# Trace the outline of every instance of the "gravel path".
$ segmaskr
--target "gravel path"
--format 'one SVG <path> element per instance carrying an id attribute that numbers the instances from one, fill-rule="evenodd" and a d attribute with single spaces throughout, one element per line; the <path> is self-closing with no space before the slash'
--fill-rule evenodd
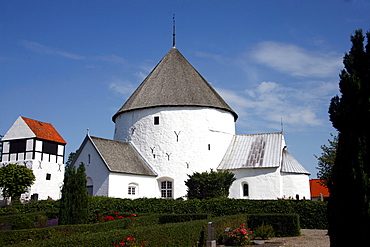
<path id="1" fill-rule="evenodd" d="M 265 241 L 265 244 L 259 246 L 274 247 L 281 247 L 279 246 L 288 247 L 330 247 L 330 244 L 329 237 L 327 234 L 327 230 L 319 230 L 305 229 L 301 229 L 301 233 L 302 235 L 298 237 L 291 237 L 273 238 Z"/>

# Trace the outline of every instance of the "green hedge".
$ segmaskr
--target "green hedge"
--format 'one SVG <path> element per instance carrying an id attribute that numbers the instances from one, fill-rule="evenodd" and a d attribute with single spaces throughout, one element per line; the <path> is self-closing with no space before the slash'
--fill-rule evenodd
<path id="1" fill-rule="evenodd" d="M 126 218 L 118 220 L 110 221 L 103 223 L 88 224 L 59 226 L 43 228 L 39 228 L 20 230 L 0 231 L 0 246 L 4 246 L 8 245 L 11 246 L 17 245 L 22 242 L 32 241 L 33 242 L 37 242 L 41 240 L 49 239 L 54 240 L 60 238 L 66 238 L 77 235 L 83 235 L 90 234 L 98 232 L 108 232 L 112 230 L 119 229 L 125 229 L 131 226 L 135 226 L 135 220 Z"/>
<path id="2" fill-rule="evenodd" d="M 146 246 L 194 246 L 198 243 L 199 246 L 204 245 L 207 238 L 207 222 L 214 222 L 215 234 L 215 238 L 221 244 L 225 236 L 224 232 L 227 227 L 235 229 L 245 222 L 252 229 L 264 224 L 273 225 L 276 235 L 281 236 L 295 236 L 299 235 L 299 224 L 298 215 L 276 214 L 278 215 L 245 215 L 247 214 L 226 216 L 200 220 L 193 220 L 193 219 L 206 217 L 206 215 L 169 215 L 160 215 L 156 214 L 129 219 L 124 219 L 109 221 L 104 223 L 64 226 L 60 226 L 27 230 L 17 230 L 0 232 L 0 240 L 1 246 L 105 246 L 114 246 L 127 237 L 135 237 L 139 242 L 150 241 Z M 185 222 L 161 224 L 165 221 L 183 221 L 187 219 L 191 221 Z"/>
<path id="3" fill-rule="evenodd" d="M 98 215 L 116 212 L 151 213 L 189 214 L 209 214 L 213 216 L 218 216 L 231 215 L 243 213 L 247 214 L 270 213 L 297 214 L 300 216 L 300 223 L 302 228 L 313 229 L 328 229 L 327 216 L 327 202 L 309 201 L 302 200 L 298 201 L 294 200 L 252 200 L 230 199 L 190 200 L 175 200 L 148 198 L 134 199 L 136 200 L 126 199 L 121 199 L 102 197 L 89 197 L 89 218 L 92 222 Z M 23 205 L 18 209 L 23 212 L 48 211 L 54 211 L 58 210 L 59 201 L 42 201 L 40 202 L 33 202 Z"/>
<path id="4" fill-rule="evenodd" d="M 274 230 L 275 236 L 280 237 L 292 237 L 300 235 L 300 226 L 299 215 L 295 214 L 256 214 L 254 215 L 247 215 L 248 219 L 248 226 L 253 230 L 262 225 L 271 225 Z"/>
<path id="5" fill-rule="evenodd" d="M 161 214 L 163 215 L 159 215 L 158 218 L 159 224 L 175 223 L 182 222 L 197 220 L 203 220 L 209 218 L 209 215 L 207 214 Z"/>
<path id="6" fill-rule="evenodd" d="M 76 234 L 65 237 L 61 237 L 62 235 L 58 237 L 36 241 L 26 242 L 18 242 L 16 246 L 62 246 L 97 246 L 114 246 L 125 239 L 127 237 L 134 237 L 140 242 L 149 241 L 145 246 L 166 247 L 200 246 L 204 246 L 207 238 L 207 224 L 210 220 L 214 222 L 215 230 L 215 236 L 222 236 L 225 228 L 229 226 L 235 228 L 246 222 L 246 215 L 235 215 L 231 216 L 220 217 L 208 220 L 197 220 L 186 222 L 162 224 L 144 224 L 143 220 L 139 226 L 126 229 L 114 229 L 86 234 Z M 110 222 L 100 224 L 103 225 Z M 71 231 L 74 231 L 73 226 Z"/>
<path id="7" fill-rule="evenodd" d="M 58 216 L 58 212 L 56 211 L 40 211 L 36 212 L 26 213 L 20 214 L 16 214 L 6 215 L 0 216 L 0 223 L 11 223 L 13 224 L 18 217 L 23 216 L 27 217 L 28 218 L 34 222 L 36 222 L 39 215 L 45 216 L 49 219 L 57 218 Z"/>

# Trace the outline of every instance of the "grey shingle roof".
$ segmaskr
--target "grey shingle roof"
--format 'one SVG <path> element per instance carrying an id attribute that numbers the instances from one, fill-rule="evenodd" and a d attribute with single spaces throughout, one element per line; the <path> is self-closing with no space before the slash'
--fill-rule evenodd
<path id="1" fill-rule="evenodd" d="M 283 136 L 281 132 L 276 133 L 265 133 L 261 134 L 239 135 L 234 136 L 230 145 L 225 155 L 218 168 L 219 169 L 229 169 L 252 168 L 260 168 L 279 167 L 281 160 L 283 140 Z"/>
<path id="2" fill-rule="evenodd" d="M 157 65 L 125 103 L 112 118 L 114 122 L 116 117 L 121 113 L 138 109 L 167 106 L 189 106 L 210 107 L 228 111 L 234 115 L 235 122 L 238 116 L 212 87 L 198 72 L 183 56 L 176 48 L 172 48 Z"/>
<path id="3" fill-rule="evenodd" d="M 129 143 L 112 140 L 95 137 L 90 136 L 91 141 L 95 146 L 97 150 L 100 154 L 108 167 L 110 171 L 114 172 L 144 175 L 152 176 L 156 176 L 156 174 L 136 151 L 133 146 Z"/>
<path id="4" fill-rule="evenodd" d="M 310 175 L 310 173 L 290 154 L 284 147 L 283 154 L 282 165 L 281 172 L 290 173 L 305 174 Z"/>

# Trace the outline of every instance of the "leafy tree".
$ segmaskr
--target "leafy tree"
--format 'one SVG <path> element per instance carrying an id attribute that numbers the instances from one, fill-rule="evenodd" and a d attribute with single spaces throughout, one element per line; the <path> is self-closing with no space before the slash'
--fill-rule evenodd
<path id="1" fill-rule="evenodd" d="M 345 54 L 343 62 L 345 68 L 341 71 L 339 84 L 341 97 L 337 96 L 332 98 L 329 110 L 330 118 L 334 128 L 338 129 L 338 147 L 335 162 L 332 171 L 332 182 L 328 207 L 329 231 L 331 246 L 342 246 L 344 241 L 343 234 L 351 237 L 351 245 L 356 246 L 360 246 L 367 241 L 370 230 L 370 152 L 370 79 L 370 33 L 367 31 L 367 44 L 364 49 L 364 42 L 365 38 L 361 30 L 357 30 L 351 37 L 352 47 L 348 54 Z"/>
<path id="2" fill-rule="evenodd" d="M 22 193 L 28 192 L 28 187 L 32 185 L 36 179 L 32 171 L 26 167 L 15 164 L 9 164 L 0 168 L 0 187 L 2 187 L 2 194 L 5 199 L 10 197 L 18 199 L 18 201 Z"/>
<path id="3" fill-rule="evenodd" d="M 64 180 L 64 184 L 62 190 L 62 196 L 60 201 L 59 216 L 59 224 L 63 225 L 78 224 L 82 224 L 87 223 L 88 217 L 88 194 L 86 186 L 86 178 L 85 167 L 82 161 L 80 165 L 76 170 L 75 166 L 68 166 L 65 171 Z"/>
<path id="4" fill-rule="evenodd" d="M 229 196 L 229 190 L 232 183 L 236 180 L 235 176 L 232 172 L 228 171 L 221 171 L 217 172 L 212 170 L 210 172 L 206 172 L 200 173 L 196 172 L 192 175 L 188 175 L 189 179 L 185 183 L 188 188 L 187 193 L 188 199 L 205 199 L 225 197 Z"/>
<path id="5" fill-rule="evenodd" d="M 336 153 L 338 144 L 338 140 L 337 136 L 331 135 L 333 138 L 333 140 L 328 139 L 329 145 L 330 146 L 323 145 L 321 146 L 322 152 L 320 157 L 319 157 L 315 155 L 315 156 L 318 160 L 318 167 L 315 167 L 319 170 L 317 174 L 317 175 L 323 185 L 330 189 L 332 182 L 332 172 L 333 166 L 335 162 Z"/>

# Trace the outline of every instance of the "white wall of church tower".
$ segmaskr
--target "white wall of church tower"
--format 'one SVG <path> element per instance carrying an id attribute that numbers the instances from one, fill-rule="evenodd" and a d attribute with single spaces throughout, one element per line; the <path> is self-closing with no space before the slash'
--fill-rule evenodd
<path id="1" fill-rule="evenodd" d="M 186 195 L 186 187 L 184 181 L 188 179 L 187 174 L 191 175 L 195 172 L 209 171 L 211 168 L 215 170 L 220 163 L 235 133 L 235 128 L 234 117 L 230 112 L 213 108 L 203 107 L 185 107 L 159 107 L 130 111 L 122 113 L 115 118 L 115 129 L 114 140 L 127 142 L 131 142 L 140 153 L 158 174 L 157 180 L 159 182 L 166 179 L 170 179 L 174 182 L 173 195 L 174 199 Z"/>

